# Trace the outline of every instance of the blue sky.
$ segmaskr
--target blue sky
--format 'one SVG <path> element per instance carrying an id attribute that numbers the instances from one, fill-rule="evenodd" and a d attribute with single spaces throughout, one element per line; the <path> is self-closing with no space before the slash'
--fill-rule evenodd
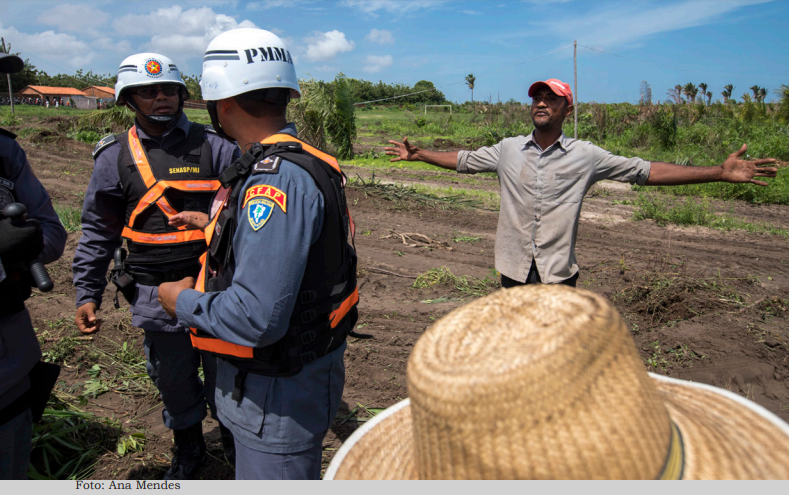
<path id="1" fill-rule="evenodd" d="M 294 58 L 299 76 L 330 80 L 339 72 L 360 79 L 411 84 L 423 79 L 432 81 L 452 101 L 467 101 L 471 95 L 463 80 L 471 72 L 477 77 L 474 99 L 529 101 L 526 93 L 530 82 L 554 77 L 573 83 L 573 49 L 564 47 L 578 40 L 578 92 L 581 101 L 638 102 L 640 81 L 650 82 L 654 100 L 665 100 L 667 90 L 677 84 L 706 82 L 717 100 L 725 84 L 734 84 L 737 98 L 755 84 L 769 89 L 768 101 L 775 98 L 773 91 L 789 81 L 789 2 L 757 0 L 595 1 L 579 0 L 471 1 L 451 0 L 288 0 L 156 2 L 150 0 L 71 2 L 1 0 L 0 5 L 0 35 L 33 64 L 51 74 L 76 71 L 115 72 L 121 59 L 138 51 L 160 52 L 174 59 L 184 73 L 199 75 L 204 47 L 220 32 L 238 27 L 255 27 L 271 30 L 283 38 Z"/>

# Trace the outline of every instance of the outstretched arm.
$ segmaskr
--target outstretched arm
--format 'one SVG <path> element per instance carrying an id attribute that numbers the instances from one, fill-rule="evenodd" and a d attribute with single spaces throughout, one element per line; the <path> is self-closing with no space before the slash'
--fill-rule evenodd
<path id="1" fill-rule="evenodd" d="M 749 183 L 767 187 L 767 182 L 754 179 L 754 177 L 775 177 L 777 173 L 777 167 L 764 167 L 763 165 L 774 163 L 776 159 L 770 158 L 750 161 L 738 159 L 746 152 L 747 147 L 744 143 L 740 150 L 731 154 L 722 165 L 714 167 L 690 167 L 660 162 L 652 162 L 650 173 L 645 185 L 675 185 L 714 182 Z"/>
<path id="2" fill-rule="evenodd" d="M 387 155 L 392 155 L 397 156 L 389 161 L 393 162 L 402 160 L 409 161 L 420 161 L 447 169 L 456 170 L 458 153 L 457 151 L 443 152 L 437 152 L 421 149 L 409 143 L 406 136 L 401 142 L 392 140 L 388 142 L 396 146 L 384 148 Z"/>

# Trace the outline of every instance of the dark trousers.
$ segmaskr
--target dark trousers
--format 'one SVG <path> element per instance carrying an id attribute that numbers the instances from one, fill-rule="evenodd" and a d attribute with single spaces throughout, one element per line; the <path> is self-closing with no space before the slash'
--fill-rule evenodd
<path id="1" fill-rule="evenodd" d="M 533 284 L 538 284 L 542 283 L 541 279 L 534 260 L 533 259 L 527 279 L 525 282 L 520 282 L 505 276 L 501 274 L 501 284 L 502 288 L 510 288 L 518 286 Z M 580 273 L 577 273 L 569 278 L 558 283 L 560 284 L 569 286 L 575 288 Z"/>
<path id="2" fill-rule="evenodd" d="M 32 414 L 29 407 L 20 414 L 0 427 L 0 480 L 8 480 L 27 479 L 27 474 L 31 450 L 32 424 Z"/>
<path id="3" fill-rule="evenodd" d="M 216 362 L 214 357 L 199 352 L 193 348 L 188 332 L 174 332 L 145 331 L 144 347 L 147 360 L 146 368 L 150 377 L 159 391 L 164 407 L 162 415 L 165 426 L 175 430 L 181 430 L 201 422 L 206 416 L 206 404 L 211 409 L 212 415 L 216 418 L 216 409 L 214 398 L 216 383 Z M 205 379 L 205 385 L 198 375 L 201 357 Z"/>
<path id="4" fill-rule="evenodd" d="M 322 452 L 322 445 L 318 445 L 305 451 L 291 454 L 277 454 L 261 452 L 247 447 L 236 440 L 236 480 L 316 480 L 320 479 Z"/>

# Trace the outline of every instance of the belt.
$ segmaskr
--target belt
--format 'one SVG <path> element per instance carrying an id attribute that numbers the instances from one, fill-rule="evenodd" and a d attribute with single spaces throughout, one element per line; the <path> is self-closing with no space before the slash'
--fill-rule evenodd
<path id="1" fill-rule="evenodd" d="M 175 282 L 187 277 L 198 277 L 201 267 L 200 263 L 185 268 L 163 272 L 139 272 L 131 269 L 130 272 L 135 282 L 140 285 L 153 286 L 157 286 L 166 282 Z"/>

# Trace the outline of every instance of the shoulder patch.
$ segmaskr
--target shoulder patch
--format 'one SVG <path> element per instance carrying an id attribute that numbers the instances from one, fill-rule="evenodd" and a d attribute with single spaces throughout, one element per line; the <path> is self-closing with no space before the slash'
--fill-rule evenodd
<path id="1" fill-rule="evenodd" d="M 285 213 L 287 213 L 287 194 L 275 187 L 263 184 L 251 187 L 247 190 L 242 204 L 242 208 L 246 207 L 249 201 L 255 198 L 266 198 L 271 200 Z"/>
<path id="2" fill-rule="evenodd" d="M 275 208 L 275 203 L 271 200 L 265 197 L 257 197 L 250 200 L 247 205 L 248 211 L 248 219 L 253 230 L 257 231 L 265 225 L 271 216 Z"/>
<path id="3" fill-rule="evenodd" d="M 278 174 L 279 168 L 281 161 L 281 157 L 277 156 L 270 156 L 258 162 L 254 165 L 252 170 L 252 174 L 264 173 L 271 174 Z"/>
<path id="4" fill-rule="evenodd" d="M 12 132 L 2 128 L 0 128 L 0 134 L 3 135 L 4 135 L 12 139 L 16 139 L 17 135 Z"/>
<path id="5" fill-rule="evenodd" d="M 212 134 L 217 135 L 217 133 L 215 129 L 214 129 L 212 125 L 205 125 L 205 131 Z"/>
<path id="6" fill-rule="evenodd" d="M 114 134 L 109 134 L 100 140 L 97 144 L 92 154 L 94 161 L 103 150 L 111 145 L 116 142 L 116 138 Z"/>

